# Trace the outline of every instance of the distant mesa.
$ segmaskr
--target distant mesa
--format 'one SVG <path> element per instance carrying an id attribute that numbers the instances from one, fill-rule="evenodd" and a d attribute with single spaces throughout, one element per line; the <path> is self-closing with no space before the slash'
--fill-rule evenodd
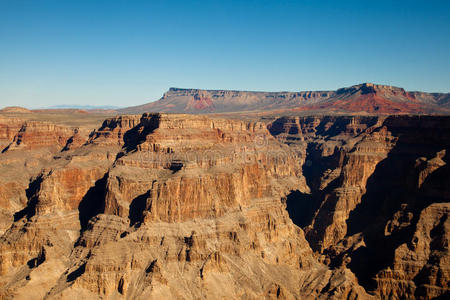
<path id="1" fill-rule="evenodd" d="M 186 113 L 193 114 L 254 112 L 259 113 L 284 113 L 292 111 L 310 113 L 330 113 L 373 114 L 377 115 L 400 114 L 450 114 L 450 93 L 409 92 L 402 88 L 393 86 L 369 83 L 363 83 L 358 85 L 342 88 L 335 91 L 269 92 L 244 91 L 228 90 L 211 90 L 171 88 L 157 101 L 137 106 L 117 109 L 118 114 L 139 114 L 146 112 Z"/>
<path id="2" fill-rule="evenodd" d="M 5 113 L 31 113 L 31 110 L 28 109 L 23 107 L 17 106 L 10 106 L 2 109 L 0 109 L 0 112 Z"/>
<path id="3" fill-rule="evenodd" d="M 136 106 L 122 108 L 114 106 L 68 105 L 60 105 L 47 108 L 30 110 L 17 106 L 3 108 L 0 112 L 5 113 L 27 113 L 34 112 L 57 113 L 110 114 L 141 114 L 146 112 L 159 113 L 214 114 L 221 114 L 225 113 L 269 115 L 298 113 L 316 115 L 330 114 L 373 115 L 409 114 L 420 115 L 432 114 L 437 115 L 450 115 L 450 93 L 431 93 L 416 91 L 407 91 L 400 87 L 370 83 L 363 83 L 356 85 L 342 88 L 332 91 L 303 91 L 295 92 L 289 91 L 273 92 L 226 90 L 212 90 L 192 89 L 171 87 L 159 100 Z"/>

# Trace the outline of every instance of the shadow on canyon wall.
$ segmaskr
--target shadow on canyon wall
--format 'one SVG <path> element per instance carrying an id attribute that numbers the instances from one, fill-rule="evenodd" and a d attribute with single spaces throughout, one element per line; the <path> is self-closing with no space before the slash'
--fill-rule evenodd
<path id="1" fill-rule="evenodd" d="M 89 220 L 93 217 L 103 212 L 104 212 L 105 206 L 106 184 L 107 184 L 108 172 L 103 177 L 95 182 L 94 186 L 90 188 L 81 201 L 78 208 L 79 212 L 79 218 L 82 232 L 87 229 Z"/>
<path id="2" fill-rule="evenodd" d="M 417 130 L 409 130 L 395 119 L 387 118 L 384 123 L 393 136 L 398 138 L 396 144 L 385 159 L 380 162 L 366 183 L 366 193 L 362 196 L 361 203 L 351 212 L 347 222 L 347 236 L 362 233 L 366 245 L 350 253 L 351 261 L 348 266 L 356 276 L 360 284 L 368 291 L 373 291 L 377 288 L 374 278 L 378 272 L 393 264 L 395 249 L 405 242 L 410 246 L 422 210 L 432 203 L 446 202 L 450 201 L 449 197 L 450 175 L 450 141 L 441 141 L 439 132 L 430 133 L 426 130 L 421 130 L 420 118 L 417 119 Z M 323 190 L 319 191 L 320 176 L 324 170 L 336 168 L 339 161 L 337 148 L 334 155 L 324 158 L 320 155 L 317 145 L 308 144 L 306 162 L 312 162 L 302 168 L 308 185 L 311 189 L 311 194 L 305 194 L 298 191 L 293 191 L 287 196 L 286 203 L 288 213 L 294 224 L 305 229 L 310 225 L 314 217 L 318 218 L 327 219 L 325 215 L 334 209 L 333 190 L 342 185 L 342 179 L 339 177 L 333 181 Z M 417 163 L 424 158 L 428 160 L 436 157 L 437 153 L 443 150 L 447 151 L 443 159 L 447 164 L 433 171 L 419 187 L 419 173 L 424 167 Z M 425 284 L 426 273 L 431 271 L 424 268 L 414 279 L 417 287 L 415 296 L 420 297 L 422 293 L 420 286 Z M 399 219 L 401 226 L 394 227 L 386 234 L 387 223 L 393 219 L 396 213 L 401 215 Z M 320 241 L 316 240 L 319 235 L 312 234 L 307 237 L 314 251 L 319 251 Z M 437 249 L 442 246 L 442 241 L 436 241 L 430 245 L 430 249 Z M 324 229 L 327 224 L 319 226 L 316 230 Z M 437 232 L 441 229 L 438 224 L 433 230 Z M 331 261 L 331 265 L 340 263 Z M 344 165 L 347 161 L 341 160 Z M 441 220 L 441 226 L 445 220 Z"/>
<path id="3" fill-rule="evenodd" d="M 362 196 L 361 203 L 351 212 L 347 222 L 347 236 L 359 233 L 363 234 L 366 246 L 359 248 L 351 254 L 351 261 L 348 266 L 356 275 L 360 284 L 370 291 L 376 289 L 375 275 L 380 271 L 393 264 L 395 249 L 406 242 L 409 247 L 414 235 L 421 211 L 430 204 L 448 201 L 445 197 L 443 192 L 449 183 L 450 173 L 449 163 L 450 159 L 450 145 L 442 145 L 441 141 L 435 140 L 433 136 L 417 136 L 417 132 L 403 132 L 400 128 L 389 129 L 393 135 L 398 137 L 398 141 L 387 157 L 377 165 L 375 171 L 369 178 L 366 185 L 366 193 Z M 419 158 L 424 157 L 428 160 L 436 156 L 438 152 L 445 149 L 447 153 L 443 159 L 447 164 L 437 169 L 427 177 L 420 187 L 418 183 L 421 166 L 416 164 Z M 395 213 L 401 213 L 399 220 L 401 226 L 393 227 L 386 233 L 387 223 L 394 218 Z M 415 279 L 418 287 L 420 283 L 420 276 Z M 415 292 L 420 294 L 420 288 Z"/>

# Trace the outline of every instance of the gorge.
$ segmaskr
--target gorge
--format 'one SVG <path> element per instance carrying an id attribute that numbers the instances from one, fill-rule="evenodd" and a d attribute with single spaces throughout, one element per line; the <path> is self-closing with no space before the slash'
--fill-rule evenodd
<path id="1" fill-rule="evenodd" d="M 292 112 L 288 114 L 261 114 L 244 118 L 215 114 L 204 115 L 155 113 L 106 117 L 101 115 L 90 121 L 70 124 L 59 121 L 41 121 L 4 113 L 0 119 L 0 140 L 2 147 L 0 158 L 0 299 L 147 299 L 152 298 L 209 299 L 223 297 L 249 299 L 445 299 L 449 294 L 450 168 L 450 115 L 404 115 L 303 114 Z"/>

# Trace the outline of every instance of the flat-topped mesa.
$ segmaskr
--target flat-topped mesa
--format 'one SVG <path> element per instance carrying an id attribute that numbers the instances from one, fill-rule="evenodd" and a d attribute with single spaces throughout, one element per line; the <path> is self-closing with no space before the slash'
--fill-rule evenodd
<path id="1" fill-rule="evenodd" d="M 301 111 L 310 111 L 316 115 L 325 110 L 327 114 L 334 113 L 367 113 L 379 115 L 406 113 L 420 114 L 433 113 L 450 114 L 450 94 L 437 93 L 407 92 L 402 88 L 386 85 L 367 83 L 342 88 L 335 91 L 307 91 L 293 92 L 287 91 L 275 92 L 224 90 L 208 90 L 171 87 L 158 101 L 134 107 L 129 107 L 117 111 L 121 113 L 163 112 L 199 114 L 232 112 L 239 113 L 246 111 L 254 113 L 282 112 Z"/>
<path id="2" fill-rule="evenodd" d="M 376 83 L 365 82 L 367 83 L 363 83 L 349 87 L 348 88 L 348 89 L 352 88 L 357 89 L 365 89 L 372 88 L 378 90 L 399 90 L 404 91 L 404 89 L 403 88 L 389 85 L 375 84 Z"/>
<path id="3" fill-rule="evenodd" d="M 159 114 L 145 114 L 142 116 L 142 120 L 153 120 L 157 117 L 159 125 L 158 128 L 171 129 L 202 129 L 209 130 L 211 129 L 216 130 L 218 129 L 226 131 L 249 132 L 253 133 L 257 131 L 265 129 L 265 124 L 261 122 L 244 121 L 233 119 L 229 119 L 214 117 L 201 116 L 185 114 L 168 114 L 163 113 Z"/>
<path id="4" fill-rule="evenodd" d="M 293 97 L 302 97 L 307 98 L 322 97 L 326 97 L 331 95 L 334 91 L 301 91 L 297 92 L 287 91 L 274 92 L 258 91 L 250 91 L 228 90 L 207 90 L 199 89 L 179 88 L 171 87 L 163 96 L 162 98 L 167 98 L 173 95 L 182 95 L 186 96 L 190 95 L 207 94 L 215 98 L 223 97 L 227 97 L 229 98 L 241 96 L 257 95 L 271 98 L 282 97 L 280 98 Z"/>
<path id="5" fill-rule="evenodd" d="M 153 112 L 192 113 L 199 112 L 204 113 L 235 112 L 269 110 L 284 108 L 295 108 L 303 102 L 311 102 L 328 99 L 334 92 L 324 91 L 313 92 L 309 91 L 301 92 L 258 92 L 244 91 L 222 90 L 210 90 L 188 89 L 171 88 L 160 100 L 144 105 L 118 110 L 122 113 L 136 113 L 148 111 Z"/>
<path id="6" fill-rule="evenodd" d="M 348 87 L 341 88 L 335 91 L 331 90 L 317 91 L 300 91 L 296 92 L 290 91 L 270 92 L 262 91 L 250 91 L 228 90 L 208 90 L 189 88 L 183 88 L 171 87 L 163 96 L 163 98 L 167 98 L 173 95 L 195 95 L 201 93 L 205 93 L 210 95 L 213 97 L 238 96 L 249 95 L 257 95 L 274 98 L 277 97 L 293 97 L 316 98 L 324 98 L 334 96 L 335 93 L 340 94 L 351 91 L 361 91 L 365 93 L 380 91 L 405 92 L 403 88 L 394 86 L 371 83 L 368 82 Z"/>
<path id="7" fill-rule="evenodd" d="M 170 88 L 168 92 L 163 95 L 162 99 L 166 100 L 175 97 L 190 97 L 195 101 L 190 101 L 192 105 L 200 101 L 206 101 L 214 108 L 214 112 L 219 111 L 222 109 L 219 105 L 233 105 L 255 109 L 259 108 L 254 105 L 261 105 L 259 109 L 270 108 L 274 105 L 288 105 L 293 106 L 303 101 L 309 101 L 321 99 L 326 99 L 330 97 L 334 94 L 334 91 L 306 91 L 294 92 L 286 91 L 276 92 L 254 91 L 220 90 L 183 89 L 181 88 Z M 188 111 L 195 107 L 187 107 Z M 214 107 L 218 105 L 219 107 Z"/>
<path id="8" fill-rule="evenodd" d="M 388 85 L 384 85 L 369 83 L 364 83 L 357 85 L 353 86 L 339 89 L 336 92 L 337 95 L 339 95 L 351 93 L 351 94 L 359 92 L 361 95 L 370 94 L 383 94 L 395 96 L 401 96 L 414 99 L 412 94 L 410 94 L 402 88 Z"/>

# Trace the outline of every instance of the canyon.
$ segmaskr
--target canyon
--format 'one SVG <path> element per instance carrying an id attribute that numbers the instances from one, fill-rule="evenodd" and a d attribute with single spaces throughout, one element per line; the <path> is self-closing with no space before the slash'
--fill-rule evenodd
<path id="1" fill-rule="evenodd" d="M 95 130 L 35 121 L 22 123 L 17 119 L 2 118 L 2 167 L 0 264 L 1 298 L 49 298 L 146 298 L 150 297 L 195 298 L 239 297 L 244 298 L 340 298 L 426 299 L 448 295 L 449 175 L 450 116 L 292 116 L 245 121 L 212 116 L 164 114 L 111 116 Z"/>
<path id="2" fill-rule="evenodd" d="M 255 96 L 249 91 L 246 97 L 231 91 L 170 90 L 164 97 L 166 108 L 207 114 L 165 113 L 161 101 L 154 102 L 155 113 L 141 113 L 146 107 L 132 108 L 137 114 L 123 114 L 56 111 L 25 111 L 15 108 L 0 113 L 0 299 L 202 299 L 230 298 L 253 299 L 445 299 L 449 297 L 450 179 L 450 116 L 445 114 L 448 95 L 407 92 L 386 86 L 366 84 L 333 92 Z M 296 103 L 293 107 L 272 110 L 262 107 L 265 97 Z M 313 99 L 314 111 L 298 109 L 298 97 Z M 226 113 L 228 109 L 252 109 L 253 105 L 261 107 L 255 114 Z M 397 104 L 402 110 L 395 115 Z M 336 94 L 343 95 L 337 103 Z"/>
<path id="3" fill-rule="evenodd" d="M 450 300 L 450 1 L 55 1 L 0 1 L 0 300 Z"/>

